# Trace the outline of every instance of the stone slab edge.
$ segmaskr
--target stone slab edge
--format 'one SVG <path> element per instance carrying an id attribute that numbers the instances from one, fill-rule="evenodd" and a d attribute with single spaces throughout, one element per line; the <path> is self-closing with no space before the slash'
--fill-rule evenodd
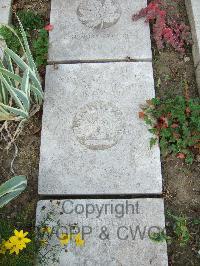
<path id="1" fill-rule="evenodd" d="M 0 25 L 1 23 L 4 24 L 9 24 L 11 21 L 11 10 L 12 0 L 0 0 Z M 0 37 L 0 60 L 3 56 L 3 51 L 6 45 L 5 42 L 1 36 Z"/>
<path id="2" fill-rule="evenodd" d="M 59 35 L 57 38 L 53 38 L 54 35 L 58 33 L 57 25 L 56 26 L 57 22 L 54 18 L 56 12 L 56 8 L 63 0 L 55 1 L 57 0 L 52 0 L 51 7 L 51 19 L 50 17 L 51 24 L 54 24 L 54 30 L 50 33 L 49 38 L 49 42 L 50 42 L 47 62 L 50 64 L 54 64 L 79 63 L 89 63 L 112 62 L 121 62 L 127 61 L 127 62 L 131 61 L 138 62 L 152 62 L 152 56 L 150 34 L 150 29 L 149 24 L 144 22 L 144 20 L 140 20 L 134 23 L 144 26 L 144 30 L 140 29 L 140 34 L 144 39 L 147 38 L 146 41 L 147 42 L 145 46 L 141 44 L 138 45 L 137 49 L 142 51 L 143 54 L 146 49 L 149 52 L 145 52 L 145 55 L 138 55 L 134 53 L 136 48 L 130 47 L 127 53 L 122 49 L 123 52 L 118 54 L 119 55 L 113 54 L 112 56 L 112 51 L 110 51 L 110 54 L 99 54 L 98 48 L 97 50 L 92 47 L 91 44 L 94 45 L 93 41 L 89 42 L 87 39 L 88 47 L 95 49 L 94 54 L 86 56 L 80 55 L 71 55 L 65 52 L 63 55 L 58 55 L 54 46 L 55 44 L 52 47 L 52 42 L 60 38 Z M 136 14 L 140 9 L 146 7 L 147 1 L 145 0 L 138 0 L 133 2 L 139 3 L 139 8 L 134 10 Z M 60 51 L 65 51 L 67 47 L 62 45 Z M 63 27 L 61 21 L 58 25 L 59 25 L 59 30 Z M 74 45 L 77 46 L 77 45 L 81 46 L 81 43 L 75 42 Z M 64 31 L 62 38 L 67 35 Z M 70 36 L 68 40 L 68 44 L 71 42 Z M 62 17 L 61 11 L 58 10 L 60 16 Z M 147 34 L 144 35 L 143 30 Z M 130 41 L 134 41 L 133 37 Z M 73 49 L 73 46 L 69 49 L 69 50 Z M 134 24 L 133 25 L 133 32 L 134 30 Z M 69 1 L 63 1 L 64 3 Z M 142 45 L 142 50 L 140 46 L 140 45 Z M 62 39 L 61 43 L 64 41 Z M 131 20 L 131 13 L 130 18 L 131 22 Z M 63 7 L 60 9 L 64 9 Z M 76 30 L 73 31 L 76 32 Z M 71 1 L 74 2 L 76 1 Z"/>
<path id="3" fill-rule="evenodd" d="M 196 76 L 199 93 L 200 95 L 200 1 L 198 0 L 185 0 L 185 3 L 187 11 L 191 29 L 193 41 L 194 42 L 193 47 L 193 55 L 194 65 L 196 69 Z"/>
<path id="4" fill-rule="evenodd" d="M 137 181 L 131 182 L 131 179 L 130 182 L 133 186 L 129 187 L 124 184 L 128 183 L 124 181 L 119 186 L 120 182 L 119 176 L 117 180 L 117 183 L 115 179 L 114 179 L 116 183 L 115 183 L 111 186 L 112 181 L 111 183 L 110 180 L 108 183 L 110 187 L 111 185 L 110 189 L 105 190 L 106 186 L 102 184 L 100 189 L 99 187 L 93 191 L 91 183 L 87 181 L 85 184 L 84 189 L 80 188 L 84 185 L 78 180 L 80 179 L 76 179 L 79 181 L 72 181 L 72 176 L 76 174 L 75 173 L 71 175 L 70 174 L 70 179 L 65 178 L 57 178 L 57 185 L 54 177 L 59 175 L 64 176 L 63 172 L 61 170 L 61 164 L 54 174 L 50 173 L 43 171 L 46 167 L 50 169 L 52 164 L 46 165 L 44 158 L 44 157 L 47 158 L 49 152 L 50 155 L 52 151 L 48 151 L 46 154 L 47 148 L 46 150 L 45 145 L 49 145 L 48 141 L 47 141 L 49 134 L 47 134 L 49 131 L 49 126 L 48 122 L 47 115 L 49 112 L 45 111 L 43 115 L 43 128 L 41 150 L 40 163 L 39 194 L 42 195 L 47 195 L 45 196 L 52 194 L 55 196 L 60 195 L 71 195 L 75 194 L 80 196 L 81 195 L 114 195 L 119 194 L 123 195 L 128 194 L 132 194 L 139 195 L 144 194 L 148 195 L 157 194 L 161 194 L 162 192 L 162 178 L 160 166 L 160 155 L 158 147 L 154 146 L 154 152 L 152 149 L 152 155 L 151 160 L 152 158 L 152 164 L 154 161 L 154 167 L 152 173 L 153 180 L 150 179 L 150 174 L 148 178 L 146 177 L 140 179 L 139 177 L 140 173 L 137 177 L 138 181 L 139 184 L 141 182 L 142 185 L 138 187 L 136 185 L 135 189 L 130 189 L 134 187 L 132 183 L 137 184 Z M 144 97 L 139 97 L 141 98 L 135 110 L 136 116 L 137 118 L 133 118 L 137 121 L 138 117 L 137 113 L 139 110 L 139 104 L 143 104 L 144 100 L 144 98 L 148 99 L 154 97 L 155 94 L 153 85 L 153 81 L 152 64 L 150 63 L 112 63 L 108 64 L 93 64 L 98 72 L 99 73 L 103 73 L 105 69 L 110 69 L 111 72 L 108 71 L 107 76 L 109 72 L 110 73 L 114 73 L 114 69 L 119 73 L 124 68 L 128 67 L 128 73 L 131 73 L 131 68 L 134 74 L 138 71 L 137 78 L 139 83 L 135 83 L 138 84 L 142 81 L 143 86 L 147 87 L 141 92 L 139 94 L 143 93 Z M 51 94 L 54 88 L 50 86 L 57 83 L 55 83 L 55 77 L 56 77 L 60 79 L 60 73 L 58 76 L 58 74 L 52 75 L 55 71 L 53 70 L 53 66 L 49 66 L 48 68 L 47 66 L 47 74 L 49 74 L 45 77 L 51 77 L 51 82 L 48 78 L 48 82 L 46 82 L 46 87 L 47 85 L 48 89 L 46 92 L 46 98 L 50 99 L 51 98 L 52 98 Z M 76 65 L 70 66 L 75 69 L 77 70 L 74 73 L 81 75 L 80 73 L 84 73 L 82 69 L 88 69 L 92 70 L 91 66 L 93 65 L 89 64 L 82 64 L 78 66 Z M 69 65 L 59 65 L 62 75 L 64 75 L 65 71 L 65 70 L 69 69 Z M 145 132 L 145 147 L 149 146 L 149 140 L 151 136 L 148 137 Z M 63 179 L 65 185 L 69 182 L 68 184 L 70 184 L 71 188 L 67 187 L 67 191 L 64 185 L 60 185 L 61 179 Z M 45 109 L 49 106 L 50 110 L 54 110 L 51 108 L 54 108 L 52 104 L 47 104 L 45 108 L 43 109 L 47 110 L 49 109 Z M 87 101 L 92 101 L 92 96 L 88 97 L 86 97 Z M 72 188 L 71 181 L 73 184 L 77 184 L 72 190 Z M 102 81 L 106 84 L 105 82 L 106 80 L 104 75 L 104 79 L 102 76 Z M 139 120 L 138 123 L 140 129 L 141 131 L 143 127 L 141 127 Z M 146 165 L 143 166 L 139 164 L 139 168 L 142 169 Z M 88 176 L 87 180 L 91 180 L 89 179 L 93 177 L 89 174 L 90 178 Z M 65 116 L 65 111 L 64 113 L 63 112 L 64 116 L 62 119 L 66 119 Z M 96 158 L 91 154 L 89 153 L 91 157 L 92 158 Z M 144 124 L 144 129 L 146 131 L 148 130 L 147 129 Z M 121 147 L 121 151 L 123 151 L 123 146 L 119 146 Z M 139 151 L 138 155 L 140 158 L 141 154 Z M 57 124 L 57 117 L 54 119 L 56 119 L 55 124 Z M 116 156 L 118 154 L 118 158 L 120 154 L 116 152 Z M 90 187 L 90 190 L 86 189 L 86 187 Z M 100 184 L 100 182 L 94 182 L 93 184 L 97 183 Z M 146 97 L 144 93 L 145 91 L 148 96 L 147 95 Z M 132 77 L 132 81 L 136 79 Z M 142 80 L 146 80 L 145 84 Z M 77 101 L 78 97 L 77 95 L 76 97 L 76 101 Z M 59 106 L 58 102 L 55 106 Z M 122 171 L 120 175 L 123 175 L 123 171 Z M 146 176 L 148 173 L 144 171 Z M 141 174 L 144 172 L 141 169 Z M 111 65 L 113 69 L 112 71 L 111 69 Z M 64 85 L 63 82 L 64 81 L 60 82 Z M 64 106 L 63 102 L 61 106 Z M 133 126 L 130 126 L 128 130 Z M 46 129 L 46 133 L 45 133 L 44 129 Z M 75 153 L 75 155 L 78 150 L 78 148 Z M 91 168 L 89 172 L 91 172 L 92 168 Z M 123 185 L 125 188 L 122 189 Z M 135 131 L 135 135 L 136 133 L 138 131 Z M 141 146 L 143 142 L 141 141 Z M 144 156 L 144 158 L 149 158 Z M 128 180 L 128 175 L 126 177 Z M 125 93 L 126 97 L 128 96 Z M 145 184 L 149 184 L 150 185 L 145 185 Z M 116 70 L 115 66 L 117 66 Z M 59 73 L 59 69 L 57 72 Z M 130 84 L 132 84 L 131 82 L 130 80 Z M 119 99 L 115 102 L 119 101 Z M 52 129 L 50 130 L 54 130 L 56 129 Z M 118 167 L 114 166 L 118 169 Z M 103 171 L 101 171 L 102 175 Z M 106 173 L 105 171 L 103 175 Z M 88 93 L 87 91 L 86 96 Z M 71 113 L 70 116 L 72 117 Z M 51 136 L 50 139 L 48 140 L 51 140 Z M 65 149 L 67 150 L 66 146 Z M 55 157 L 51 157 L 54 158 L 55 160 Z M 77 167 L 80 167 L 80 163 L 79 166 Z M 54 170 L 52 171 L 55 171 L 55 167 Z M 82 79 L 81 82 L 83 82 Z M 122 81 L 125 82 L 125 80 Z M 69 120 L 70 121 L 71 117 Z M 107 155 L 109 154 L 108 152 Z M 104 163 L 106 166 L 105 162 Z M 77 165 L 79 164 L 74 164 Z M 151 185 L 154 184 L 153 186 Z"/>
<path id="5" fill-rule="evenodd" d="M 1 23 L 5 24 L 9 24 L 11 21 L 11 10 L 12 0 L 0 0 L 0 25 Z"/>
<path id="6" fill-rule="evenodd" d="M 134 266 L 145 266 L 149 265 L 160 266 L 168 266 L 167 246 L 165 242 L 159 244 L 146 240 L 146 243 L 140 241 L 134 244 L 129 238 L 123 242 L 121 252 L 115 251 L 115 247 L 120 246 L 120 242 L 116 235 L 116 228 L 124 224 L 134 226 L 138 224 L 141 226 L 157 226 L 160 228 L 165 228 L 164 203 L 163 199 L 141 198 L 136 198 L 132 199 L 84 199 L 40 200 L 37 204 L 36 224 L 40 229 L 40 224 L 49 212 L 52 214 L 51 219 L 46 221 L 46 226 L 54 227 L 59 224 L 57 223 L 58 219 L 63 226 L 72 224 L 76 221 L 77 226 L 87 225 L 93 227 L 91 236 L 85 240 L 88 245 L 86 250 L 79 249 L 78 252 L 74 252 L 72 248 L 69 246 L 68 254 L 63 252 L 61 256 L 59 249 L 57 254 L 59 258 L 63 257 L 60 262 L 55 264 L 57 266 L 70 265 L 86 265 L 84 262 L 87 261 L 87 265 L 124 265 L 130 266 L 134 260 Z M 87 216 L 85 207 L 90 205 L 94 206 L 111 205 L 116 206 L 119 204 L 126 205 L 126 204 L 133 205 L 137 203 L 139 212 L 131 214 L 130 211 L 120 218 L 116 218 L 115 213 L 109 211 L 105 213 L 103 211 L 101 216 L 97 218 L 96 216 L 97 212 L 96 211 Z M 98 240 L 98 232 L 102 225 L 106 225 L 109 231 L 111 236 L 107 242 L 101 244 Z M 79 205 L 85 206 L 83 213 L 76 213 L 75 209 L 69 213 L 68 208 L 74 208 Z M 109 245 L 106 249 L 107 254 L 101 253 L 105 245 Z M 53 265 L 50 258 L 46 263 L 46 265 Z M 55 238 L 52 238 L 49 244 L 51 245 L 55 243 Z M 96 257 L 98 259 L 92 264 L 91 264 Z M 65 213 L 65 205 L 68 211 Z M 121 263 L 119 263 L 118 259 L 122 259 Z M 148 259 L 150 254 L 150 265 Z M 101 255 L 101 259 L 99 261 L 99 255 Z M 80 264 L 76 264 L 78 259 Z M 43 254 L 42 249 L 40 254 Z"/>
<path id="7" fill-rule="evenodd" d="M 197 83 L 199 94 L 200 96 L 200 63 L 197 67 L 195 73 L 196 71 L 196 77 Z"/>

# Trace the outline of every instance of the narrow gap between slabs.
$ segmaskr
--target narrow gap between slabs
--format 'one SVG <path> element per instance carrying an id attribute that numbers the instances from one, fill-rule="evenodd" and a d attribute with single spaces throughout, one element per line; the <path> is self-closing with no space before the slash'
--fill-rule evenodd
<path id="1" fill-rule="evenodd" d="M 128 58 L 122 59 L 106 59 L 90 60 L 70 60 L 52 61 L 48 61 L 48 65 L 53 65 L 70 64 L 74 64 L 91 63 L 106 63 L 129 62 L 144 62 L 144 63 L 148 62 L 152 62 L 152 60 L 150 59 L 133 59 L 126 57 Z"/>
<path id="2" fill-rule="evenodd" d="M 115 194 L 113 195 L 39 195 L 39 200 L 54 200 L 71 199 L 135 199 L 140 198 L 142 199 L 147 198 L 151 199 L 156 198 L 163 198 L 163 195 L 148 194 L 144 195 L 144 194 L 125 195 L 121 194 L 122 195 Z"/>

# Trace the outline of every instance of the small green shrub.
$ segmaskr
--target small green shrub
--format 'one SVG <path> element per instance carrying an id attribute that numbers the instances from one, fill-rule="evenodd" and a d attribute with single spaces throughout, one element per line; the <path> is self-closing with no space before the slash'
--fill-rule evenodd
<path id="1" fill-rule="evenodd" d="M 23 52 L 21 56 L 18 55 L 8 48 L 4 48 L 4 53 L 3 60 L 0 60 L 0 121 L 7 121 L 11 120 L 16 121 L 24 121 L 28 119 L 31 115 L 37 106 L 36 110 L 38 110 L 43 100 L 43 92 L 38 72 L 30 50 L 26 34 L 20 21 L 19 22 L 22 40 L 12 28 L 8 26 L 6 26 L 18 39 L 20 43 Z"/>
<path id="2" fill-rule="evenodd" d="M 140 118 L 144 119 L 145 123 L 151 127 L 149 131 L 156 136 L 150 139 L 150 146 L 153 146 L 159 139 L 161 151 L 163 155 L 171 154 L 175 154 L 179 158 L 184 159 L 188 163 L 192 163 L 194 156 L 194 151 L 200 149 L 200 98 L 194 99 L 187 99 L 186 97 L 178 96 L 174 98 L 163 99 L 155 98 L 146 102 L 148 104 L 142 107 L 143 111 L 139 113 Z"/>
<path id="3" fill-rule="evenodd" d="M 20 43 L 18 39 L 7 27 L 3 26 L 0 29 L 0 36 L 2 36 L 6 43 L 8 48 L 9 48 L 14 52 L 18 54 L 21 47 Z M 18 34 L 19 34 L 19 30 L 17 29 L 15 29 Z"/>
<path id="4" fill-rule="evenodd" d="M 31 11 L 23 10 L 18 12 L 17 13 L 17 14 L 23 26 L 25 31 L 32 31 L 34 30 L 43 28 L 45 26 L 45 22 L 44 21 L 41 17 L 41 16 Z"/>
<path id="5" fill-rule="evenodd" d="M 42 29 L 40 30 L 39 30 L 37 38 L 33 41 L 33 54 L 36 64 L 37 67 L 40 67 L 42 65 L 46 65 L 47 60 L 48 48 L 48 32 L 46 30 Z"/>
<path id="6" fill-rule="evenodd" d="M 42 65 L 46 65 L 47 60 L 48 48 L 48 31 L 44 29 L 45 23 L 45 22 L 41 17 L 41 16 L 31 11 L 26 11 L 22 10 L 17 13 L 22 24 L 27 38 L 28 38 L 33 55 L 33 57 L 38 68 Z M 9 29 L 5 26 L 1 26 L 0 29 L 0 36 L 5 40 L 7 47 L 11 49 L 14 52 L 19 55 L 21 55 L 21 45 L 19 40 L 16 36 L 16 35 L 17 34 L 21 39 L 22 35 L 21 37 L 20 27 L 16 27 L 12 26 L 13 30 L 17 33 L 16 34 L 15 34 Z"/>
<path id="7" fill-rule="evenodd" d="M 184 216 L 182 215 L 178 216 L 174 215 L 169 211 L 167 211 L 167 217 L 170 218 L 173 223 L 173 230 L 176 237 L 180 245 L 180 246 L 184 247 L 185 246 L 189 243 L 190 237 L 190 235 L 188 227 L 188 219 Z"/>
<path id="8" fill-rule="evenodd" d="M 163 230 L 157 233 L 152 233 L 149 237 L 153 242 L 157 243 L 161 243 L 166 241 L 168 244 L 177 243 L 180 247 L 184 248 L 185 246 L 189 245 L 191 240 L 194 241 L 193 236 L 193 230 L 190 230 L 195 226 L 193 225 L 199 226 L 200 224 L 200 219 L 191 219 L 181 214 L 176 215 L 171 213 L 171 211 L 167 210 L 166 215 L 168 219 L 167 226 L 168 230 L 167 230 L 170 235 L 170 236 L 166 234 L 165 230 Z M 198 240 L 198 235 L 197 238 Z"/>
<path id="9" fill-rule="evenodd" d="M 165 242 L 171 243 L 171 237 L 167 236 L 164 230 L 161 231 L 157 233 L 156 232 L 151 234 L 150 237 L 151 240 L 156 243 L 161 243 L 167 241 Z"/>

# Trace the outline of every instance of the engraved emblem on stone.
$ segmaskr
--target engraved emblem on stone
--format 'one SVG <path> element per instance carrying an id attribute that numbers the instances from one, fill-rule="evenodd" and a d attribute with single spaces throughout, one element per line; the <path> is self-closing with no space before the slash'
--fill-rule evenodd
<path id="1" fill-rule="evenodd" d="M 121 14 L 121 8 L 118 2 L 118 0 L 83 0 L 80 4 L 77 9 L 77 14 L 78 18 L 81 22 L 81 23 L 90 28 L 97 29 L 105 29 L 110 27 L 117 23 L 120 18 Z"/>
<path id="2" fill-rule="evenodd" d="M 88 104 L 82 107 L 76 114 L 73 121 L 72 127 L 75 135 L 80 144 L 81 144 L 92 150 L 104 150 L 110 148 L 118 143 L 122 136 L 124 131 L 125 125 L 124 118 L 123 114 L 119 108 L 113 104 L 109 102 L 100 101 L 96 101 Z"/>

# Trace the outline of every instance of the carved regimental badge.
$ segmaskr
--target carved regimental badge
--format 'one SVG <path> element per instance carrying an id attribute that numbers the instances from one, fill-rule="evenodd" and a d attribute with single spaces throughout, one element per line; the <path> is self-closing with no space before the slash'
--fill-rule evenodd
<path id="1" fill-rule="evenodd" d="M 77 11 L 77 15 L 80 21 L 86 26 L 90 28 L 97 29 L 103 29 L 108 28 L 117 23 L 120 18 L 121 14 L 121 9 L 119 4 L 117 0 L 83 0 L 83 2 L 78 6 Z"/>
<path id="2" fill-rule="evenodd" d="M 90 149 L 95 150 L 102 150 L 107 149 L 113 146 L 118 143 L 121 138 L 123 134 L 125 125 L 124 124 L 124 120 L 122 112 L 114 105 L 112 103 L 100 101 L 96 101 L 88 104 L 81 108 L 74 118 L 72 127 L 75 135 L 78 141 L 83 145 Z"/>

